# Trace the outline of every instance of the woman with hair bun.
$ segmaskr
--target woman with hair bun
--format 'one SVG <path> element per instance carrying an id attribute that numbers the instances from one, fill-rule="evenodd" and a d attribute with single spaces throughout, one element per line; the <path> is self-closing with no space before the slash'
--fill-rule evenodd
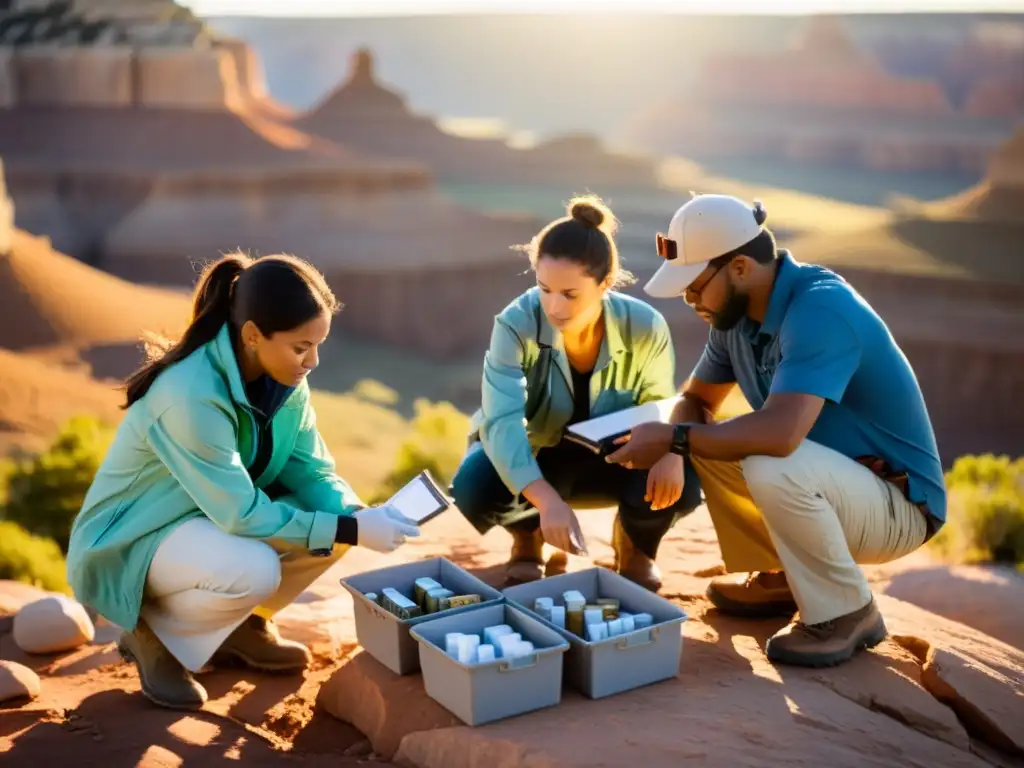
<path id="1" fill-rule="evenodd" d="M 543 546 L 545 542 L 565 553 L 582 554 L 587 550 L 573 507 L 573 501 L 604 501 L 618 505 L 613 539 L 617 572 L 655 592 L 662 584 L 655 560 L 659 543 L 678 518 L 692 511 L 701 501 L 697 477 L 682 457 L 670 454 L 646 472 L 609 464 L 586 448 L 562 439 L 565 426 L 676 394 L 674 356 L 669 329 L 663 316 L 647 303 L 614 290 L 634 279 L 621 268 L 614 238 L 616 223 L 612 212 L 595 196 L 573 198 L 565 216 L 549 223 L 525 248 L 538 283 L 513 301 L 496 317 L 484 362 L 481 406 L 475 416 L 469 448 L 452 482 L 452 494 L 459 509 L 482 535 L 497 524 L 509 531 L 513 540 L 507 575 L 510 583 L 533 581 L 544 575 Z M 565 568 L 565 555 L 556 555 L 547 564 L 548 576 Z"/>
<path id="2" fill-rule="evenodd" d="M 322 276 L 308 263 L 290 256 L 268 256 L 255 260 L 232 253 L 209 265 L 197 282 L 192 321 L 179 341 L 156 344 L 156 354 L 127 380 L 126 412 L 73 525 L 68 555 L 68 579 L 78 599 L 124 630 L 117 647 L 123 657 L 137 666 L 143 694 L 159 705 L 183 709 L 201 708 L 208 695 L 193 675 L 208 664 L 241 663 L 260 670 L 301 672 L 312 658 L 305 645 L 280 637 L 270 617 L 289 604 L 352 545 L 389 553 L 419 530 L 391 506 L 366 507 L 335 470 L 335 464 L 318 431 L 305 376 L 316 367 L 338 303 Z"/>

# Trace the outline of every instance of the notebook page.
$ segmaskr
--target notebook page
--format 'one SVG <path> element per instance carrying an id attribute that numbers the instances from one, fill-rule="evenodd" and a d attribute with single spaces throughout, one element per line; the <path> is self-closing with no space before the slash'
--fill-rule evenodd
<path id="1" fill-rule="evenodd" d="M 440 502 L 428 486 L 428 482 L 423 476 L 419 475 L 392 496 L 387 503 L 395 507 L 405 516 L 418 523 L 440 509 L 447 506 L 445 502 Z"/>
<path id="2" fill-rule="evenodd" d="M 658 401 L 654 401 L 598 417 L 569 426 L 567 430 L 595 444 L 608 437 L 628 431 L 638 424 L 653 421 L 667 422 L 676 404 L 682 396 L 674 396 Z"/>

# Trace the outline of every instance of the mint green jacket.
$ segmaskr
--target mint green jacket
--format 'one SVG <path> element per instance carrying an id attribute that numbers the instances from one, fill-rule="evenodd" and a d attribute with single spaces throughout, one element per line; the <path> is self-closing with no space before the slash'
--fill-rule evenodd
<path id="1" fill-rule="evenodd" d="M 481 407 L 473 417 L 473 427 L 487 455 L 507 488 L 515 494 L 543 475 L 534 456 L 540 448 L 557 445 L 573 412 L 573 388 L 571 370 L 560 332 L 549 323 L 541 309 L 539 288 L 533 287 L 509 304 L 495 319 L 490 344 L 484 360 Z M 590 382 L 590 417 L 595 417 L 676 394 L 675 358 L 668 325 L 661 313 L 645 302 L 618 292 L 608 292 L 604 300 L 605 333 Z M 551 360 L 545 381 L 538 381 L 534 370 L 543 344 L 551 348 Z M 527 423 L 526 410 L 531 388 L 535 388 L 536 410 Z"/>
<path id="2" fill-rule="evenodd" d="M 246 469 L 256 457 L 255 424 L 226 324 L 215 339 L 159 375 L 145 396 L 128 408 L 73 525 L 67 561 L 68 579 L 76 597 L 125 630 L 134 628 L 139 616 L 148 569 L 157 547 L 177 525 L 203 514 L 228 533 L 254 539 L 277 539 L 314 550 L 333 549 L 338 515 L 350 515 L 363 504 L 336 472 L 333 460 L 317 429 L 307 382 L 296 387 L 272 418 L 273 451 L 271 459 L 254 485 Z M 276 480 L 289 489 L 288 501 L 271 500 L 262 489 Z"/>

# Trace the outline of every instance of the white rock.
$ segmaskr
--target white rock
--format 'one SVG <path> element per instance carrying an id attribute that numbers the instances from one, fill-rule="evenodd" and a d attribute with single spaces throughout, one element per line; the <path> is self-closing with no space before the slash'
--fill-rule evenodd
<path id="1" fill-rule="evenodd" d="M 62 652 L 72 650 L 92 641 L 95 636 L 95 628 L 83 606 L 71 598 L 61 595 L 51 595 L 24 606 L 15 616 L 13 626 L 14 641 L 21 650 L 27 653 L 41 654 Z"/>
<path id="2" fill-rule="evenodd" d="M 40 679 L 34 671 L 20 664 L 10 661 L 0 660 L 0 702 L 5 702 L 9 700 L 25 697 L 32 699 L 36 698 L 40 692 Z"/>

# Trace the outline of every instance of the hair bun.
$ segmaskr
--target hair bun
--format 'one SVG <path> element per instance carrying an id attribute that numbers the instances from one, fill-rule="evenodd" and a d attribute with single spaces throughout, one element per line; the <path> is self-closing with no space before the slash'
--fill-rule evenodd
<path id="1" fill-rule="evenodd" d="M 573 219 L 591 228 L 600 229 L 610 217 L 610 212 L 597 198 L 577 198 L 570 203 L 569 214 Z"/>

